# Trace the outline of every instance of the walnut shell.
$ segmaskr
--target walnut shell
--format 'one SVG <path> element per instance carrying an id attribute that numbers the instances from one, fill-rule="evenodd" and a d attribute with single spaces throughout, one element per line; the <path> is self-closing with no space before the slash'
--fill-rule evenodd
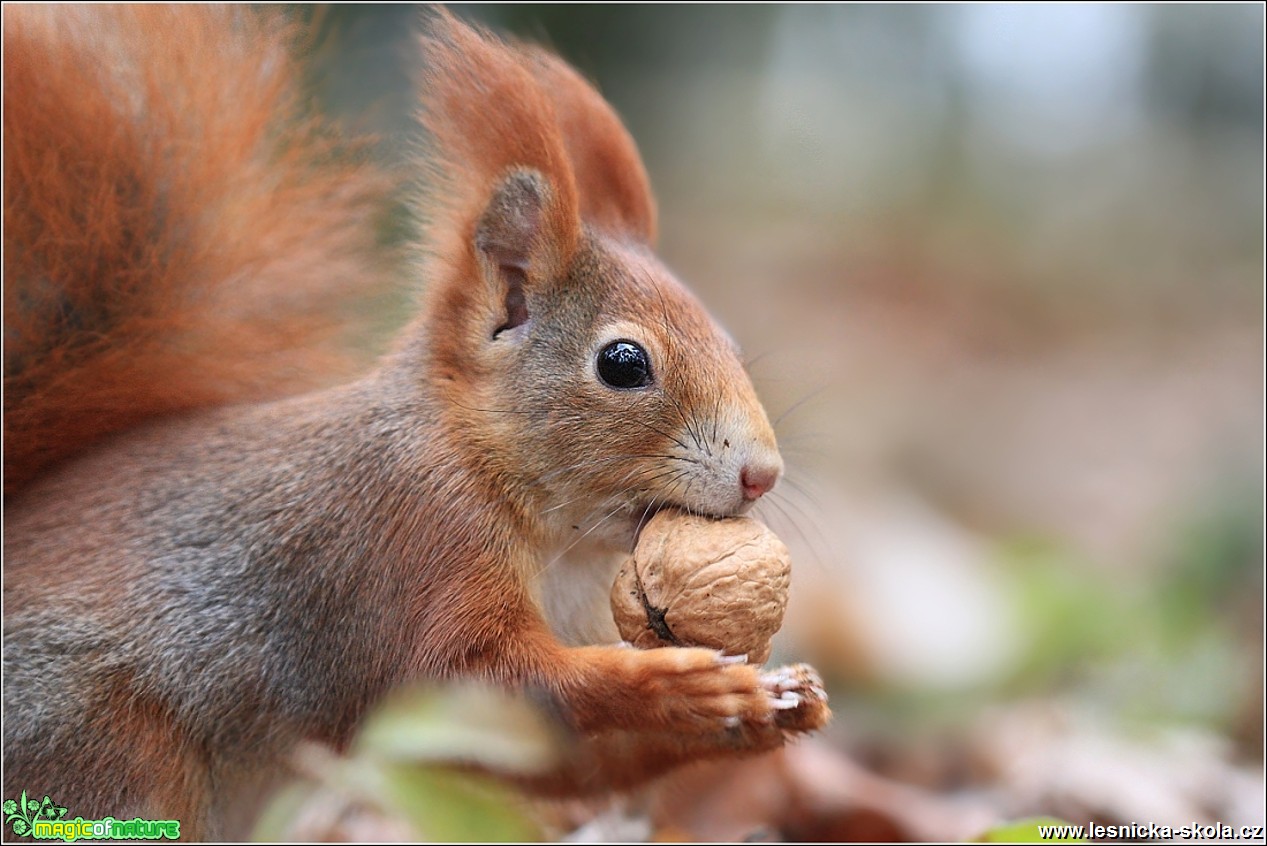
<path id="1" fill-rule="evenodd" d="M 765 525 L 747 517 L 715 519 L 664 510 L 654 516 L 643 529 L 633 554 L 622 565 L 611 594 L 613 617 L 623 638 L 641 649 L 672 645 L 712 647 L 731 655 L 746 654 L 752 664 L 761 664 L 770 656 L 770 639 L 782 625 L 791 573 L 788 549 Z"/>

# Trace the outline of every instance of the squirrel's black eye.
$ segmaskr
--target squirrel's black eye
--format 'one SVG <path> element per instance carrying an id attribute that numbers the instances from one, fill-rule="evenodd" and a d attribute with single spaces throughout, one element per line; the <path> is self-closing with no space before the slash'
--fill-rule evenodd
<path id="1" fill-rule="evenodd" d="M 621 389 L 630 389 L 644 387 L 651 383 L 651 372 L 649 356 L 644 348 L 633 342 L 625 340 L 618 340 L 607 345 L 599 352 L 597 360 L 597 371 L 601 379 L 610 387 Z"/>

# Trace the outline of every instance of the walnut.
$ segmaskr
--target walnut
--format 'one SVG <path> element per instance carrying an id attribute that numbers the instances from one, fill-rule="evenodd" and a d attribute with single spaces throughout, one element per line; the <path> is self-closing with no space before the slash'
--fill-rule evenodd
<path id="1" fill-rule="evenodd" d="M 731 655 L 747 654 L 750 663 L 761 664 L 770 656 L 770 639 L 780 627 L 786 607 L 791 564 L 786 547 L 766 526 L 750 518 L 711 519 L 670 510 L 657 513 L 643 529 L 633 554 L 623 563 L 611 593 L 612 613 L 622 637 L 641 649 L 672 645 L 712 647 Z"/>

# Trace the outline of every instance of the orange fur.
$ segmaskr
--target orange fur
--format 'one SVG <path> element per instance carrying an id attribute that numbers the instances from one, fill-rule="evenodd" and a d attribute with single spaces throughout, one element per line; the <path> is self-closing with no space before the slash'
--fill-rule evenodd
<path id="1" fill-rule="evenodd" d="M 459 22 L 443 8 L 432 17 L 429 35 L 422 40 L 427 69 L 421 84 L 422 120 L 431 137 L 429 169 L 432 184 L 425 216 L 430 220 L 429 235 L 436 241 L 446 234 L 459 238 L 455 244 L 450 238 L 432 247 L 460 254 L 468 249 L 475 224 L 498 183 L 514 168 L 530 168 L 543 175 L 553 192 L 544 229 L 556 235 L 556 261 L 562 265 L 571 257 L 579 234 L 579 202 L 576 183 L 563 136 L 554 117 L 554 105 L 536 81 L 520 55 L 492 37 Z"/>
<path id="2" fill-rule="evenodd" d="M 288 47 L 293 36 L 279 20 L 245 8 L 129 6 L 47 8 L 6 4 L 4 11 L 4 375 L 5 493 L 10 496 L 43 470 L 111 434 L 162 414 L 298 392 L 348 371 L 339 349 L 335 305 L 382 273 L 371 258 L 375 237 L 370 221 L 385 184 L 304 115 Z"/>
<path id="3" fill-rule="evenodd" d="M 423 122 L 431 134 L 441 189 L 434 193 L 434 211 L 445 223 L 476 218 L 493 186 L 511 167 L 533 167 L 557 190 L 558 230 L 569 230 L 564 252 L 570 254 L 577 220 L 652 245 L 656 232 L 655 210 L 647 174 L 630 135 L 600 94 L 560 58 L 534 45 L 503 42 L 478 29 L 462 24 L 442 8 L 430 20 L 430 36 L 423 40 L 428 69 L 422 82 Z"/>
<path id="4" fill-rule="evenodd" d="M 534 77 L 553 105 L 555 119 L 566 144 L 578 187 L 582 219 L 617 236 L 627 236 L 645 245 L 654 245 L 657 232 L 656 211 L 647 174 L 632 138 L 597 90 L 557 56 L 535 46 L 521 46 L 520 51 L 528 60 Z"/>

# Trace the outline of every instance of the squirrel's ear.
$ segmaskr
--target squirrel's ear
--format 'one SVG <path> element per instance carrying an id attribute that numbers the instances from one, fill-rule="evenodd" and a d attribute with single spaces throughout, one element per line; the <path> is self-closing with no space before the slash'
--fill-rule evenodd
<path id="1" fill-rule="evenodd" d="M 561 223 L 557 209 L 552 208 L 552 194 L 549 184 L 540 173 L 530 170 L 516 170 L 498 185 L 477 224 L 474 243 L 485 279 L 503 296 L 506 318 L 496 333 L 519 326 L 528 320 L 526 288 L 543 286 L 562 269 L 558 266 L 567 258 L 559 253 L 560 239 L 553 229 Z"/>
<path id="2" fill-rule="evenodd" d="M 529 317 L 526 307 L 533 294 L 561 277 L 576 250 L 581 236 L 581 217 L 575 177 L 551 99 L 534 76 L 525 55 L 486 31 L 463 23 L 445 9 L 432 12 L 428 34 L 423 41 L 428 62 L 422 82 L 423 122 L 431 138 L 431 185 L 423 207 L 435 255 L 465 283 L 472 257 L 487 289 L 504 300 L 506 329 L 520 325 Z"/>

